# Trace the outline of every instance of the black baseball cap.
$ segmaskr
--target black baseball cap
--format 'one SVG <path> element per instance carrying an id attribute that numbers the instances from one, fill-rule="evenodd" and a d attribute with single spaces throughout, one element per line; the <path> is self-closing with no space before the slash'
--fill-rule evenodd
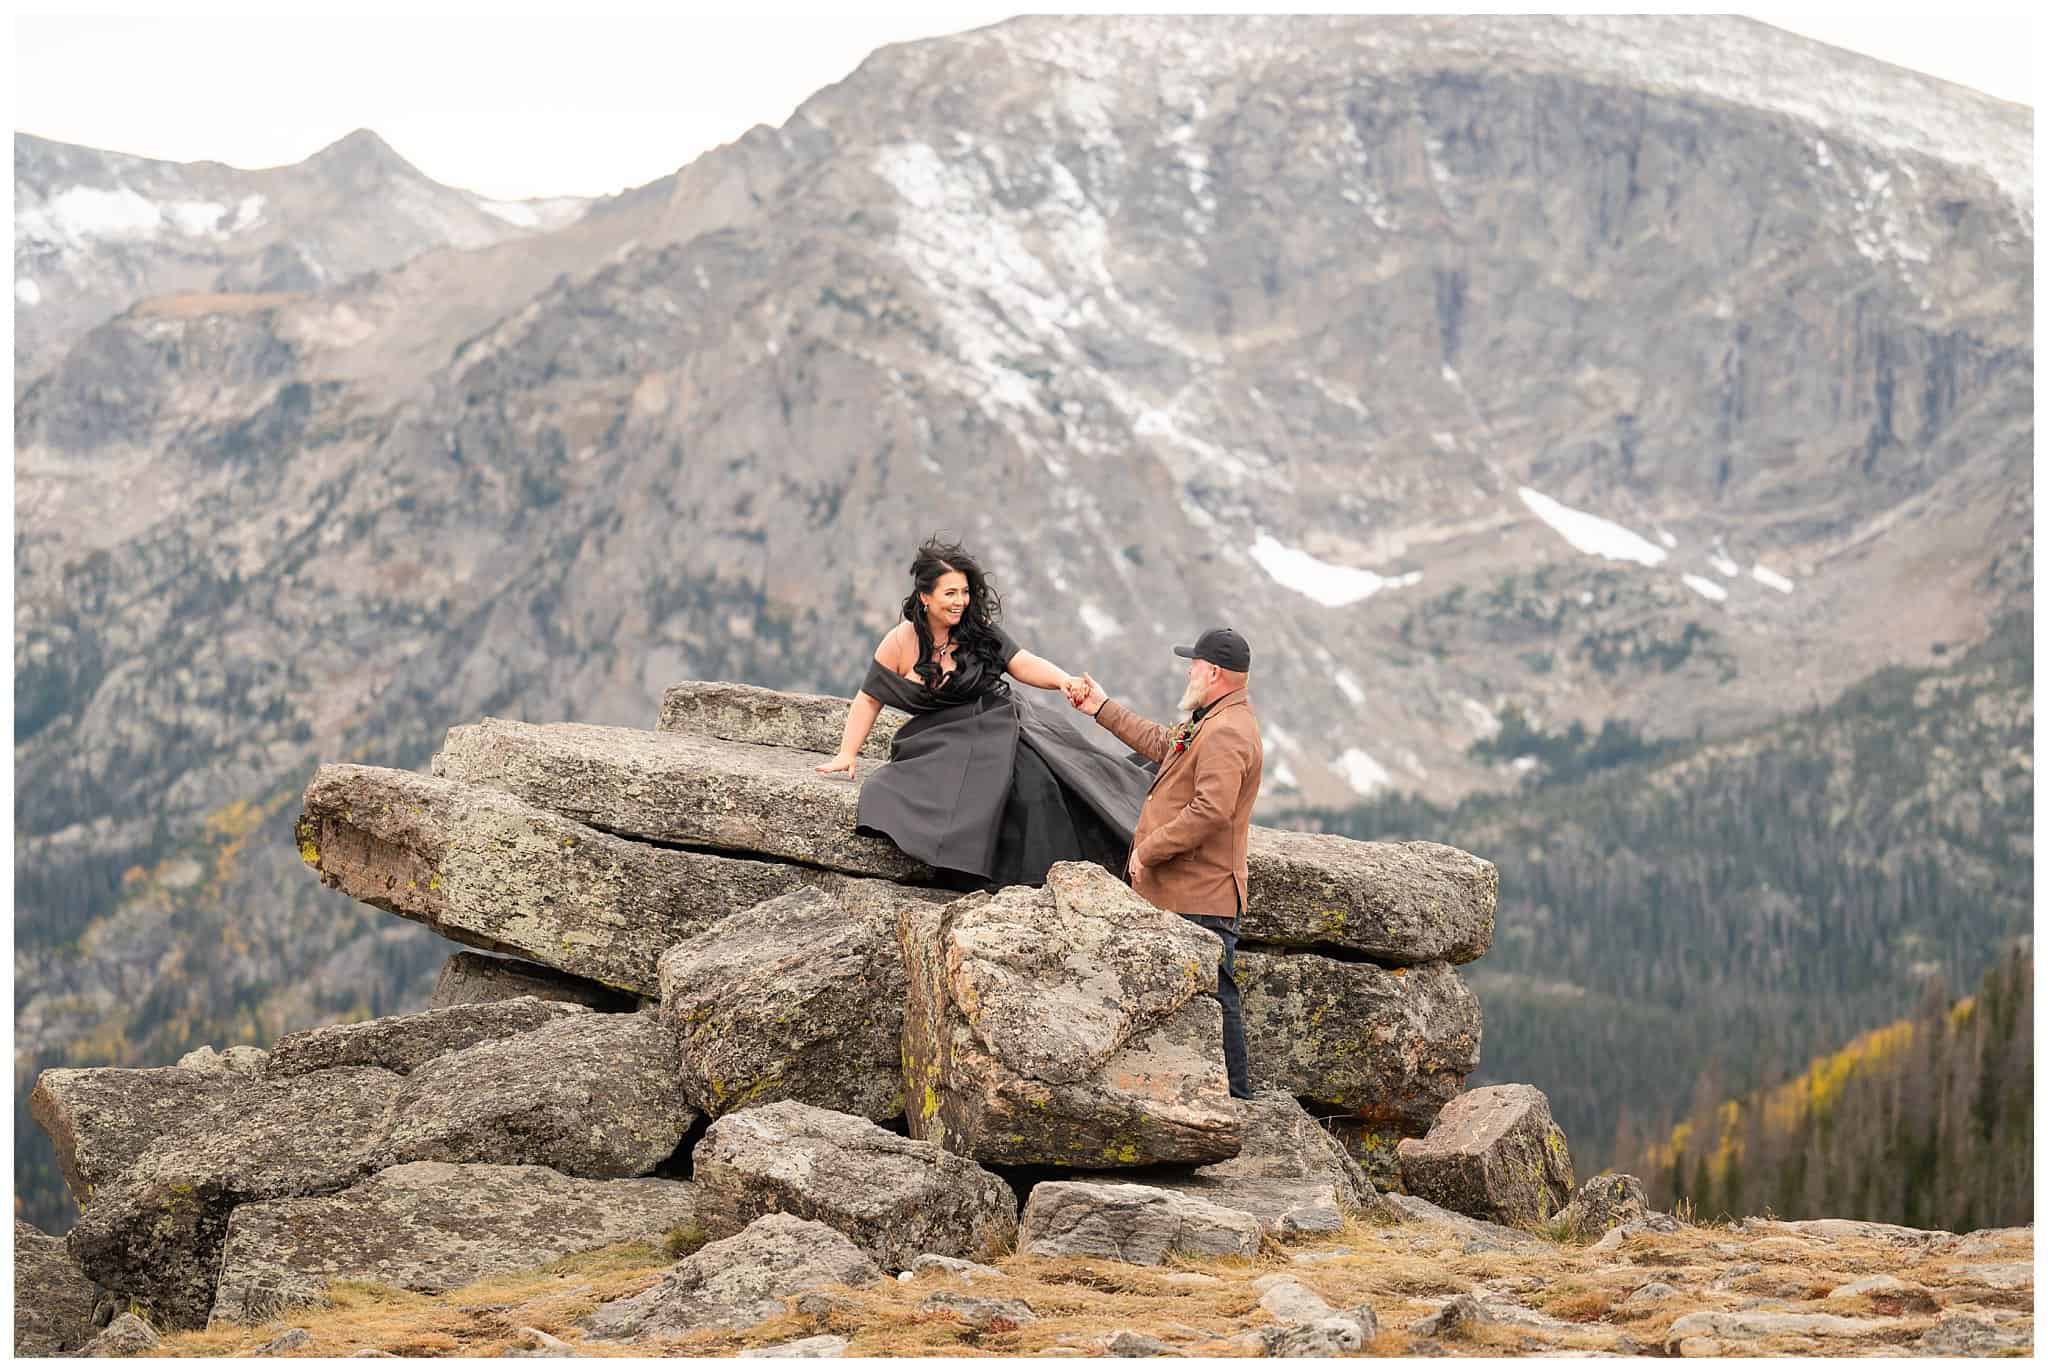
<path id="1" fill-rule="evenodd" d="M 1249 647 L 1244 638 L 1231 628 L 1213 628 L 1203 632 L 1193 646 L 1174 646 L 1173 651 L 1177 656 L 1210 662 L 1229 671 L 1244 672 L 1249 670 L 1251 655 Z"/>

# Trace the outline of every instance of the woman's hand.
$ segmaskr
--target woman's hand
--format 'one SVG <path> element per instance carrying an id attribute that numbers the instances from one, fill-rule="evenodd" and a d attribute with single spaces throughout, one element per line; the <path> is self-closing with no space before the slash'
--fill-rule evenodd
<path id="1" fill-rule="evenodd" d="M 846 779 L 850 781 L 855 779 L 857 753 L 840 752 L 828 763 L 813 767 L 816 773 L 827 775 L 843 771 L 846 775 Z"/>

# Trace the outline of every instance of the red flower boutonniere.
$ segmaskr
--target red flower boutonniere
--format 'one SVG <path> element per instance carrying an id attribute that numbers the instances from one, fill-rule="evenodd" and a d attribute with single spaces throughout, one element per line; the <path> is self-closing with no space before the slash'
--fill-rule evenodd
<path id="1" fill-rule="evenodd" d="M 1169 732 L 1172 754 L 1177 755 L 1185 751 L 1196 731 L 1197 726 L 1193 720 L 1181 722 Z"/>

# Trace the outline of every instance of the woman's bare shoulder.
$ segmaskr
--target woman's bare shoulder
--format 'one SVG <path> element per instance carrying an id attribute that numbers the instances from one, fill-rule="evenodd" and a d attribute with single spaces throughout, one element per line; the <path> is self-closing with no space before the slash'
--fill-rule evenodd
<path id="1" fill-rule="evenodd" d="M 886 634 L 875 651 L 875 660 L 892 670 L 900 674 L 914 664 L 917 648 L 914 627 L 907 621 L 901 621 Z"/>

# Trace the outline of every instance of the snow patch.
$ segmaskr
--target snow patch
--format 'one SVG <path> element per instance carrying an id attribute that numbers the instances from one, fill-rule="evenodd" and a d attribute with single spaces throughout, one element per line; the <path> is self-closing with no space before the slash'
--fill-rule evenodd
<path id="1" fill-rule="evenodd" d="M 1732 578 L 1740 575 L 1740 567 L 1722 551 L 1718 549 L 1708 557 L 1709 562 L 1720 575 Z"/>
<path id="2" fill-rule="evenodd" d="M 1751 576 L 1760 583 L 1782 593 L 1790 594 L 1794 588 L 1793 582 L 1759 562 L 1752 567 Z"/>
<path id="3" fill-rule="evenodd" d="M 1668 557 L 1666 550 L 1621 525 L 1586 512 L 1573 509 L 1525 486 L 1518 488 L 1519 497 L 1527 507 L 1579 551 L 1608 559 L 1632 561 L 1654 567 Z"/>
<path id="4" fill-rule="evenodd" d="M 190 236 L 220 236 L 223 231 L 221 225 L 223 219 L 229 212 L 225 205 L 212 202 L 174 202 L 164 207 L 164 215 L 180 233 Z"/>
<path id="5" fill-rule="evenodd" d="M 1082 602 L 1078 611 L 1083 627 L 1093 640 L 1099 643 L 1122 634 L 1122 627 L 1116 620 L 1091 602 Z"/>
<path id="6" fill-rule="evenodd" d="M 1365 701 L 1365 693 L 1362 686 L 1350 672 L 1340 670 L 1334 674 L 1334 682 L 1353 706 L 1362 706 Z"/>
<path id="7" fill-rule="evenodd" d="M 1324 562 L 1303 551 L 1286 546 L 1262 531 L 1249 549 L 1251 557 L 1274 581 L 1327 607 L 1340 607 L 1361 601 L 1384 589 L 1415 585 L 1421 578 L 1420 571 L 1387 578 L 1371 571 Z"/>
<path id="8" fill-rule="evenodd" d="M 1345 750 L 1334 763 L 1335 768 L 1353 790 L 1362 796 L 1387 787 L 1392 783 L 1391 773 L 1363 750 L 1354 747 Z"/>
<path id="9" fill-rule="evenodd" d="M 156 203 L 125 186 L 110 190 L 78 186 L 64 190 L 39 207 L 18 214 L 18 230 L 30 237 L 40 236 L 77 244 L 93 240 L 129 240 L 154 238 L 162 224 L 162 211 Z"/>
<path id="10" fill-rule="evenodd" d="M 539 218 L 531 208 L 518 202 L 480 200 L 477 205 L 485 212 L 516 227 L 527 228 L 539 227 Z"/>
<path id="11" fill-rule="evenodd" d="M 1483 736 L 1490 737 L 1499 733 L 1501 723 L 1497 714 L 1482 703 L 1469 697 L 1459 697 L 1459 704 L 1472 721 L 1477 731 Z"/>
<path id="12" fill-rule="evenodd" d="M 42 296 L 38 284 L 30 278 L 16 278 L 14 285 L 14 296 L 19 305 L 31 307 L 40 303 Z"/>
<path id="13" fill-rule="evenodd" d="M 1656 529 L 1657 536 L 1667 549 L 1676 549 L 1678 545 L 1677 538 L 1659 525 Z"/>
<path id="14" fill-rule="evenodd" d="M 1728 593 L 1725 588 L 1706 578 L 1691 574 L 1684 574 L 1681 578 L 1685 585 L 1708 600 L 1719 602 L 1726 600 Z"/>

